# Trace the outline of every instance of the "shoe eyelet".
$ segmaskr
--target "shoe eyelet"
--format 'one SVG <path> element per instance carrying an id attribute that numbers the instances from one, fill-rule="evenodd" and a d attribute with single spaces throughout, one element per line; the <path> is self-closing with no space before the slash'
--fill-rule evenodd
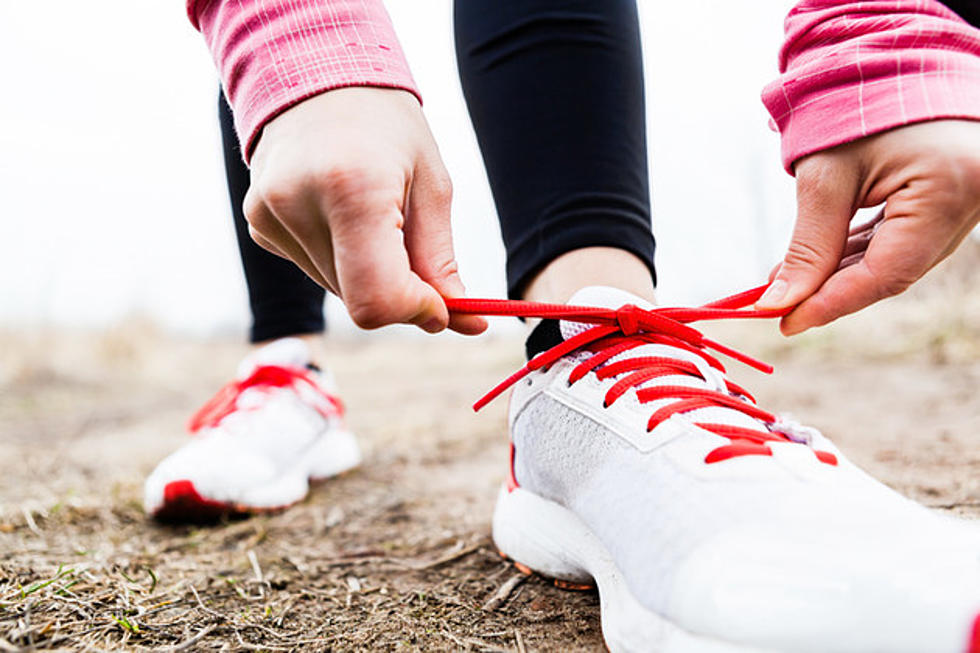
<path id="1" fill-rule="evenodd" d="M 526 380 L 526 385 L 529 386 L 529 387 L 533 385 L 533 380 L 529 378 L 529 379 Z"/>

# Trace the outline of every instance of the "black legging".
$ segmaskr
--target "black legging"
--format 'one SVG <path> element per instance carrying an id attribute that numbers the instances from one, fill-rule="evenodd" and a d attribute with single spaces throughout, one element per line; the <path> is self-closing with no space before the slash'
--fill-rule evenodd
<path id="1" fill-rule="evenodd" d="M 454 15 L 459 73 L 492 188 L 507 253 L 508 294 L 515 298 L 538 270 L 563 252 L 589 246 L 619 247 L 638 255 L 653 270 L 654 240 L 651 233 L 645 133 L 642 63 L 636 7 L 633 0 L 456 0 Z M 251 332 L 252 342 L 299 333 L 317 332 L 323 330 L 323 290 L 307 279 L 299 269 L 255 245 L 249 237 L 241 206 L 248 183 L 248 171 L 243 165 L 228 106 L 223 100 L 220 104 L 226 166 L 238 240 L 247 280 L 254 322 Z"/>
<path id="2" fill-rule="evenodd" d="M 218 110 L 222 136 L 226 175 L 237 240 L 245 274 L 253 320 L 250 332 L 250 341 L 254 343 L 291 335 L 322 332 L 326 326 L 322 309 L 326 291 L 313 281 L 298 267 L 286 260 L 270 253 L 256 244 L 249 235 L 243 209 L 244 198 L 250 184 L 250 173 L 244 163 L 234 126 L 232 113 L 222 93 L 219 97 Z"/>

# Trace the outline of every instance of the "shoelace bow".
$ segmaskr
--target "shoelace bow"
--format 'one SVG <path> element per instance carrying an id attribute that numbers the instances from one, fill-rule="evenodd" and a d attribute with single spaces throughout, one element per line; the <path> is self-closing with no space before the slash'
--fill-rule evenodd
<path id="1" fill-rule="evenodd" d="M 216 426 L 226 417 L 236 410 L 239 397 L 247 390 L 257 388 L 264 389 L 307 386 L 313 390 L 318 401 L 312 404 L 317 411 L 325 417 L 342 415 L 344 410 L 342 402 L 336 397 L 324 391 L 304 370 L 274 365 L 264 365 L 256 368 L 247 378 L 226 384 L 191 417 L 187 425 L 189 431 L 193 434 L 203 428 Z"/>
<path id="2" fill-rule="evenodd" d="M 704 462 L 712 463 L 743 455 L 773 455 L 766 442 L 803 442 L 791 433 L 781 431 L 775 415 L 756 406 L 754 397 L 741 387 L 725 379 L 727 392 L 679 385 L 659 385 L 638 389 L 639 384 L 659 377 L 687 375 L 706 380 L 694 363 L 671 357 L 640 356 L 606 364 L 613 357 L 637 347 L 650 344 L 662 344 L 680 348 L 701 357 L 711 367 L 724 374 L 725 369 L 721 362 L 705 350 L 721 353 L 763 372 L 772 373 L 772 366 L 706 337 L 688 323 L 704 320 L 767 318 L 781 317 L 790 310 L 756 310 L 747 308 L 759 299 L 768 286 L 764 285 L 697 307 L 669 307 L 646 310 L 630 304 L 614 309 L 506 300 L 457 298 L 445 300 L 450 312 L 473 315 L 557 319 L 593 325 L 588 329 L 537 355 L 522 368 L 497 385 L 472 406 L 477 411 L 533 371 L 546 368 L 565 356 L 578 351 L 588 351 L 593 354 L 573 368 L 568 380 L 570 386 L 593 371 L 600 380 L 626 374 L 612 385 L 606 393 L 604 407 L 608 407 L 634 387 L 640 404 L 665 399 L 677 399 L 653 412 L 647 424 L 648 433 L 673 415 L 710 407 L 722 407 L 735 410 L 763 422 L 766 430 L 709 422 L 695 422 L 697 426 L 726 438 L 732 443 L 710 451 Z M 837 459 L 831 452 L 813 451 L 821 462 L 836 465 Z"/>

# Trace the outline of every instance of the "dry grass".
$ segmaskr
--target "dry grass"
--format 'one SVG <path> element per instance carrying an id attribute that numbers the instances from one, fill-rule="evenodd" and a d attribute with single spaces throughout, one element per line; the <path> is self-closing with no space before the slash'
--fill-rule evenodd
<path id="1" fill-rule="evenodd" d="M 318 487 L 305 502 L 284 513 L 202 527 L 170 527 L 147 522 L 140 506 L 141 481 L 153 464 L 182 441 L 181 426 L 188 413 L 223 382 L 243 349 L 233 342 L 181 342 L 137 324 L 108 333 L 0 333 L 0 461 L 0 650 L 362 650 L 601 650 L 596 594 L 562 592 L 539 578 L 524 580 L 497 556 L 488 538 L 493 496 L 506 468 L 504 401 L 476 417 L 469 412 L 470 402 L 519 363 L 518 342 L 441 339 L 375 340 L 332 344 L 328 354 L 349 403 L 352 424 L 368 448 L 364 468 Z M 792 411 L 832 435 L 856 461 L 899 490 L 939 509 L 980 517 L 980 293 L 980 246 L 974 242 L 912 294 L 807 337 L 787 342 L 766 327 L 738 325 L 716 330 L 725 340 L 777 363 L 781 374 L 772 380 L 735 368 L 735 377 L 755 388 L 764 404 Z"/>

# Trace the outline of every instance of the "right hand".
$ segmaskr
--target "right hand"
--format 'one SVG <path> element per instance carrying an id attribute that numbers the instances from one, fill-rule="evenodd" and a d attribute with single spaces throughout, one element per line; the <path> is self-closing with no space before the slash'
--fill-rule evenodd
<path id="1" fill-rule="evenodd" d="M 244 208 L 251 236 L 260 246 L 297 264 L 315 281 L 340 297 L 356 325 L 369 329 L 395 323 L 412 323 L 431 333 L 450 328 L 464 334 L 477 334 L 486 329 L 486 321 L 476 316 L 449 316 L 443 297 L 459 297 L 465 293 L 454 256 L 450 226 L 451 183 L 416 98 L 405 90 L 353 87 L 328 91 L 299 103 L 270 121 L 264 128 L 251 159 L 251 185 Z"/>

